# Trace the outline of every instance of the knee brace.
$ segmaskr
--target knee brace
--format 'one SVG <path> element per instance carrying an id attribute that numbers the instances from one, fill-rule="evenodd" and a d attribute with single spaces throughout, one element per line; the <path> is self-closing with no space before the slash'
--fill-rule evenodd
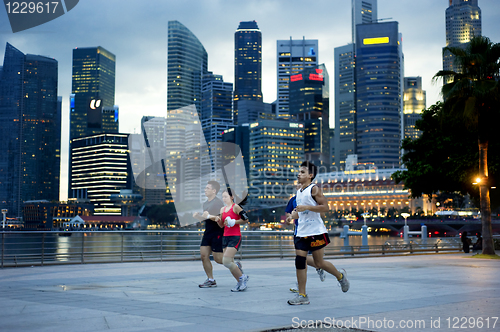
<path id="1" fill-rule="evenodd" d="M 295 263 L 296 269 L 301 270 L 306 268 L 306 257 L 301 256 L 297 255 L 295 261 Z"/>
<path id="2" fill-rule="evenodd" d="M 231 271 L 234 267 L 238 267 L 237 266 L 234 262 L 234 258 L 227 257 L 223 257 L 223 265 Z"/>

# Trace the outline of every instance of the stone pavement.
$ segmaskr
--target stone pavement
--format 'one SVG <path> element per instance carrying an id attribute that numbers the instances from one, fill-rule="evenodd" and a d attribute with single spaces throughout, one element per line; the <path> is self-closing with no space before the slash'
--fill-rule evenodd
<path id="1" fill-rule="evenodd" d="M 354 331 L 350 329 L 329 329 L 333 320 L 341 326 L 373 331 L 456 331 L 457 327 L 469 331 L 500 331 L 500 306 L 500 260 L 486 260 L 470 258 L 472 254 L 444 254 L 440 255 L 413 255 L 393 257 L 330 259 L 337 267 L 346 269 L 352 286 L 348 293 L 342 293 L 334 277 L 329 274 L 325 282 L 321 282 L 313 268 L 308 271 L 308 293 L 311 305 L 291 306 L 285 302 L 293 296 L 288 289 L 295 284 L 294 260 L 264 259 L 242 261 L 244 270 L 250 277 L 248 290 L 234 294 L 230 290 L 236 283 L 224 266 L 214 264 L 214 274 L 218 284 L 217 288 L 201 289 L 197 285 L 205 280 L 200 261 L 98 264 L 11 268 L 0 269 L 0 331 L 243 331 L 264 331 L 293 330 L 300 325 L 305 326 L 322 321 L 326 323 L 320 331 Z"/>

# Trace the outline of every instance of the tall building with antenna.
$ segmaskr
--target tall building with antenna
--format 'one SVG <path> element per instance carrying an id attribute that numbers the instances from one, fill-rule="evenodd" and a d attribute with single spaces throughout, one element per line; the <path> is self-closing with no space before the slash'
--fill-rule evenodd
<path id="1" fill-rule="evenodd" d="M 334 49 L 335 79 L 335 85 L 334 89 L 335 99 L 335 127 L 334 146 L 335 156 L 333 165 L 339 170 L 344 168 L 347 156 L 356 153 L 356 77 L 355 69 L 356 51 L 355 43 L 356 39 L 356 26 L 359 24 L 369 24 L 373 22 L 377 22 L 377 0 L 352 0 L 351 6 L 352 22 L 352 38 L 351 43 Z"/>

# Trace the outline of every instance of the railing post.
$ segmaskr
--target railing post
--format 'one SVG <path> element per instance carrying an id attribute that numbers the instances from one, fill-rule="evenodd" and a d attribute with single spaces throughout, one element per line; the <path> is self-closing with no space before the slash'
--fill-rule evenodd
<path id="1" fill-rule="evenodd" d="M 410 253 L 413 253 L 412 247 L 412 243 L 409 244 L 410 249 Z"/>
<path id="2" fill-rule="evenodd" d="M 436 242 L 435 246 L 436 252 L 437 254 L 439 252 L 438 248 L 438 244 Z"/>
<path id="3" fill-rule="evenodd" d="M 84 242 L 85 237 L 85 233 L 83 234 L 82 235 L 82 240 L 81 255 L 81 264 L 85 263 L 84 262 L 84 247 L 85 243 L 84 245 L 85 240 Z"/>
<path id="4" fill-rule="evenodd" d="M 160 261 L 164 261 L 162 260 L 163 254 L 163 232 L 161 232 L 160 235 Z"/>
<path id="5" fill-rule="evenodd" d="M 4 256 L 5 244 L 4 246 L 5 240 L 5 232 L 2 232 L 2 251 L 1 264 L 1 268 L 5 267 L 4 266 Z"/>
<path id="6" fill-rule="evenodd" d="M 45 236 L 45 232 L 43 232 L 42 236 L 42 240 L 41 257 L 41 264 L 43 267 L 44 261 L 44 252 Z"/>
<path id="7" fill-rule="evenodd" d="M 121 236 L 121 262 L 123 262 L 124 245 L 124 235 L 122 231 Z"/>
<path id="8" fill-rule="evenodd" d="M 382 245 L 382 255 L 385 255 L 385 245 L 386 244 Z"/>
<path id="9" fill-rule="evenodd" d="M 280 258 L 283 259 L 283 254 L 282 239 L 282 234 L 279 234 L 279 242 L 280 254 Z"/>

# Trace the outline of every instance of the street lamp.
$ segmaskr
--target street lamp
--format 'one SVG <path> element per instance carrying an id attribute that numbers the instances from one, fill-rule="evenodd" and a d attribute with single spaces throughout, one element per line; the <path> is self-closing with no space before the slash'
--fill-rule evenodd
<path id="1" fill-rule="evenodd" d="M 405 227 L 407 224 L 407 218 L 411 215 L 408 213 L 401 213 L 401 217 L 402 215 L 405 220 Z"/>
<path id="2" fill-rule="evenodd" d="M 370 214 L 367 212 L 360 214 L 363 216 L 364 220 L 364 225 L 366 225 L 366 220 L 369 216 Z"/>
<path id="3" fill-rule="evenodd" d="M 2 228 L 5 229 L 6 213 L 7 215 L 8 210 L 6 209 L 2 209 L 1 211 L 3 215 L 3 217 Z"/>

